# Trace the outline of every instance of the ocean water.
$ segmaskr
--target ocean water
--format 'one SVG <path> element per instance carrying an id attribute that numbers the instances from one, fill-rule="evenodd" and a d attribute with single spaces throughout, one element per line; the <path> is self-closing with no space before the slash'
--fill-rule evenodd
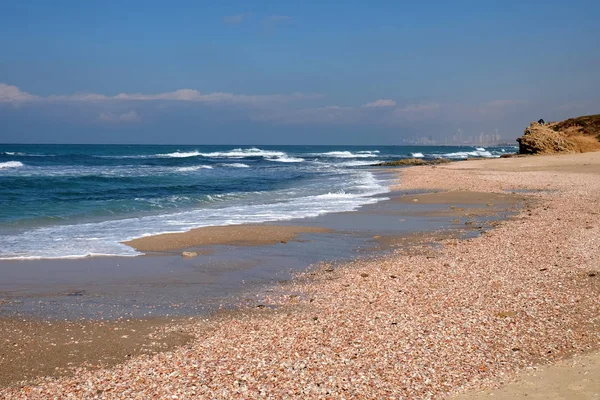
<path id="1" fill-rule="evenodd" d="M 327 213 L 355 210 L 363 205 L 380 201 L 391 183 L 371 165 L 379 162 L 411 157 L 460 159 L 497 157 L 506 152 L 515 152 L 515 147 L 480 148 L 476 147 L 373 146 L 207 146 L 195 145 L 179 146 L 145 145 L 0 145 L 0 259 L 74 258 L 105 255 L 134 256 L 139 253 L 119 242 L 152 234 L 185 231 L 197 227 L 273 221 L 312 217 Z"/>

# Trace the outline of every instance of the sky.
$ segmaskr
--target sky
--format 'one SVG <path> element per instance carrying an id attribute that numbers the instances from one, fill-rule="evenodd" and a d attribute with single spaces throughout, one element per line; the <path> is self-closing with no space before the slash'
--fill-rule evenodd
<path id="1" fill-rule="evenodd" d="M 368 1 L 288 1 L 140 1 L 0 0 L 0 143 L 142 143 L 175 144 L 400 144 L 403 138 L 426 136 L 442 139 L 462 130 L 466 135 L 498 131 L 508 142 L 519 136 L 530 120 L 558 120 L 573 116 L 600 113 L 600 1 L 590 1 Z"/>

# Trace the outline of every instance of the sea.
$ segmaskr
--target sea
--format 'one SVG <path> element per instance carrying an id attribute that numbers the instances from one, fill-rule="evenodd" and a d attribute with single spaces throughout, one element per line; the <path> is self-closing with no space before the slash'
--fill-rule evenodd
<path id="1" fill-rule="evenodd" d="M 0 144 L 0 259 L 61 259 L 100 256 L 138 256 L 138 252 L 120 242 L 127 240 L 160 233 L 181 232 L 200 227 L 278 221 L 314 217 L 329 213 L 354 211 L 364 205 L 381 201 L 392 183 L 391 177 L 372 165 L 382 162 L 405 158 L 464 160 L 468 158 L 492 158 L 517 151 L 515 147 L 427 146 L 220 146 L 198 145 L 30 145 Z"/>

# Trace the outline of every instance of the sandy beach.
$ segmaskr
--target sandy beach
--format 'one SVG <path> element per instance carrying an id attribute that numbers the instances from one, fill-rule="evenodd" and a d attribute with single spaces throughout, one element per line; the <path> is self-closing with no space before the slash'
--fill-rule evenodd
<path id="1" fill-rule="evenodd" d="M 322 233 L 331 231 L 324 228 L 315 227 L 293 226 L 238 225 L 236 226 L 213 226 L 195 229 L 185 232 L 164 234 L 144 237 L 125 242 L 123 243 L 143 252 L 163 252 L 173 250 L 178 250 L 210 245 L 242 245 L 251 246 L 280 243 L 295 239 L 300 233 Z"/>
<path id="2" fill-rule="evenodd" d="M 328 263 L 268 292 L 254 304 L 226 317 L 170 324 L 168 329 L 192 336 L 186 344 L 157 354 L 134 353 L 125 362 L 106 368 L 73 368 L 68 376 L 24 382 L 0 389 L 0 397 L 11 399 L 82 398 L 124 399 L 129 398 L 444 398 L 490 390 L 520 377 L 519 371 L 582 354 L 594 356 L 600 341 L 600 220 L 596 205 L 600 203 L 600 153 L 472 161 L 401 169 L 399 186 L 401 190 L 447 191 L 451 194 L 407 195 L 403 201 L 419 204 L 469 204 L 469 199 L 482 209 L 500 199 L 506 203 L 528 196 L 525 207 L 516 215 L 479 236 L 470 239 L 440 238 L 435 233 L 415 246 L 420 251 L 404 252 L 332 266 Z M 161 250 L 197 246 L 198 241 L 166 245 Z M 146 249 L 160 252 L 158 241 Z M 567 387 L 570 374 L 559 374 Z M 296 233 L 292 228 L 286 237 L 293 238 Z"/>

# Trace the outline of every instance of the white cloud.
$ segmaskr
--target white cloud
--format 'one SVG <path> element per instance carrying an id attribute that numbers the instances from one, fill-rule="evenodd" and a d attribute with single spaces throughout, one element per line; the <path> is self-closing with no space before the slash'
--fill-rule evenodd
<path id="1" fill-rule="evenodd" d="M 369 108 L 378 107 L 392 107 L 396 106 L 396 102 L 394 100 L 388 99 L 379 99 L 374 101 L 363 105 L 363 107 Z"/>
<path id="2" fill-rule="evenodd" d="M 137 122 L 141 121 L 141 117 L 133 110 L 128 112 L 120 114 L 108 113 L 101 113 L 97 119 L 104 122 L 122 122 L 126 123 L 133 122 Z"/>
<path id="3" fill-rule="evenodd" d="M 0 102 L 15 103 L 34 100 L 38 99 L 39 97 L 20 90 L 18 87 L 0 83 Z"/>
<path id="4" fill-rule="evenodd" d="M 294 101 L 316 99 L 324 96 L 317 94 L 309 94 L 299 93 L 283 94 L 249 95 L 219 92 L 208 93 L 204 94 L 194 89 L 181 89 L 170 92 L 151 94 L 134 93 L 130 94 L 126 93 L 121 93 L 114 96 L 109 96 L 93 93 L 77 93 L 69 95 L 55 95 L 44 97 L 29 94 L 20 90 L 16 87 L 0 83 L 0 102 L 23 102 L 32 100 L 49 101 L 84 102 L 132 101 L 156 101 L 160 100 L 167 101 L 198 102 L 212 104 L 229 104 L 252 105 L 284 104 Z"/>
<path id="5" fill-rule="evenodd" d="M 223 18 L 223 22 L 227 24 L 240 24 L 245 20 L 251 15 L 248 13 L 241 13 L 239 14 L 226 16 Z"/>

